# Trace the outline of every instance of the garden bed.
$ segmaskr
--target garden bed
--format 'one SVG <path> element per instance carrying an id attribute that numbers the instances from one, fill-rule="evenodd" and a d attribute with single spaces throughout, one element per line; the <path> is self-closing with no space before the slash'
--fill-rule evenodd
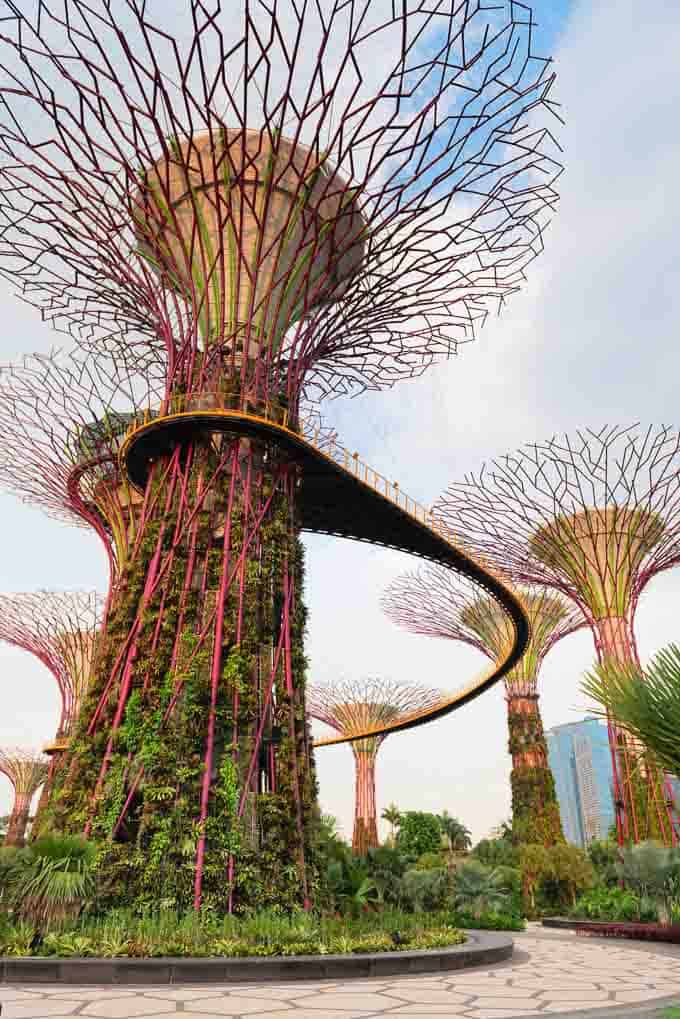
<path id="1" fill-rule="evenodd" d="M 106 958 L 7 957 L 0 959 L 0 983 L 93 984 L 248 983 L 355 978 L 448 971 L 505 961 L 513 955 L 513 939 L 504 933 L 467 932 L 467 942 L 452 947 L 420 951 L 403 950 L 360 954 L 310 955 L 250 958 Z"/>
<path id="2" fill-rule="evenodd" d="M 542 925 L 549 928 L 567 929 L 576 931 L 577 935 L 588 936 L 617 937 L 680 944 L 680 924 L 666 925 L 651 922 L 599 921 L 594 921 L 560 918 L 547 918 L 542 920 Z"/>

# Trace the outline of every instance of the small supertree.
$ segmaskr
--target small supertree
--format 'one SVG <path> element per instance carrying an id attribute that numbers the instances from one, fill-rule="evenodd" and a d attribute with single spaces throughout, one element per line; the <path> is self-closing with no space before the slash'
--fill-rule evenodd
<path id="1" fill-rule="evenodd" d="M 635 611 L 642 591 L 653 577 L 680 560 L 680 434 L 672 427 L 642 429 L 634 426 L 577 432 L 574 437 L 554 438 L 497 459 L 463 481 L 450 485 L 435 507 L 467 545 L 517 582 L 549 586 L 574 602 L 589 621 L 600 663 L 639 664 L 634 632 Z M 668 793 L 659 767 L 644 748 L 611 719 L 609 729 L 614 771 L 614 793 L 619 841 L 657 838 L 671 844 L 676 838 Z"/>
<path id="2" fill-rule="evenodd" d="M 0 594 L 0 640 L 33 654 L 51 673 L 58 686 L 61 703 L 61 710 L 54 749 L 66 749 L 80 711 L 89 678 L 95 640 L 101 624 L 103 605 L 101 597 L 95 592 L 38 590 L 34 592 Z"/>
<path id="3" fill-rule="evenodd" d="M 299 426 L 301 398 L 382 387 L 412 376 L 472 337 L 477 323 L 521 284 L 555 206 L 558 175 L 549 61 L 534 55 L 531 9 L 512 0 L 490 6 L 408 0 L 396 5 L 353 0 L 242 2 L 208 10 L 204 0 L 190 0 L 158 14 L 134 0 L 36 0 L 30 8 L 0 0 L 0 270 L 44 318 L 91 349 L 147 364 L 156 356 L 166 389 L 153 421 L 138 421 L 123 447 L 127 464 L 140 464 L 139 556 L 126 569 L 119 614 L 98 659 L 87 723 L 60 799 L 63 828 L 84 830 L 110 843 L 109 863 L 126 871 L 118 886 L 134 894 L 202 903 L 309 903 L 308 855 L 313 841 L 315 784 L 304 702 L 304 612 L 298 506 L 300 463 L 244 416 Z"/>
<path id="4" fill-rule="evenodd" d="M 0 748 L 0 771 L 8 778 L 14 790 L 14 801 L 4 845 L 20 847 L 24 845 L 26 828 L 28 823 L 31 801 L 38 788 L 45 782 L 48 772 L 48 761 L 36 751 L 26 750 L 18 748 Z"/>
<path id="5" fill-rule="evenodd" d="M 133 551 L 139 534 L 141 497 L 119 470 L 118 454 L 122 439 L 136 412 L 162 397 L 162 384 L 150 366 L 143 376 L 105 359 L 75 358 L 57 350 L 47 355 L 29 355 L 19 363 L 0 366 L 0 430 L 5 437 L 0 450 L 0 486 L 26 502 L 40 507 L 55 519 L 93 530 L 103 543 L 108 558 L 111 588 Z"/>
<path id="6" fill-rule="evenodd" d="M 310 716 L 328 725 L 348 739 L 354 734 L 364 732 L 371 727 L 393 722 L 436 704 L 442 700 L 442 692 L 412 684 L 379 677 L 370 677 L 354 680 L 342 679 L 330 684 L 311 684 L 308 688 L 307 704 Z M 376 736 L 368 739 L 355 739 L 351 744 L 355 765 L 355 805 L 352 847 L 355 853 L 365 855 L 369 848 L 378 847 L 376 800 L 376 757 L 385 736 Z"/>
<path id="7" fill-rule="evenodd" d="M 509 751 L 512 757 L 511 779 L 514 840 L 520 843 L 539 843 L 548 846 L 564 839 L 553 778 L 548 763 L 547 748 L 539 706 L 538 680 L 542 663 L 549 650 L 563 637 L 586 625 L 586 619 L 580 609 L 557 593 L 538 587 L 526 587 L 521 591 L 531 626 L 530 642 L 519 664 L 504 677 L 509 733 Z M 399 577 L 389 586 L 383 597 L 383 608 L 390 619 L 410 632 L 464 642 L 496 661 L 511 637 L 509 623 L 495 600 L 481 593 L 462 577 L 456 577 L 448 571 L 432 566 Z"/>

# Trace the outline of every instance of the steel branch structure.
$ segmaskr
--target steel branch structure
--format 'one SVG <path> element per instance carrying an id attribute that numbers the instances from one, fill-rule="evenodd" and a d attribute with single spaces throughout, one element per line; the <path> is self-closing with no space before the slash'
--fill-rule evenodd
<path id="1" fill-rule="evenodd" d="M 574 437 L 554 438 L 492 461 L 480 474 L 450 485 L 436 508 L 477 553 L 486 556 L 516 582 L 548 585 L 578 605 L 591 627 L 599 661 L 639 662 L 634 633 L 634 614 L 643 589 L 657 573 L 674 565 L 680 559 L 680 435 L 676 429 L 628 427 L 577 432 Z M 637 841 L 656 836 L 670 843 L 676 840 L 669 799 L 657 766 L 613 721 L 610 725 L 619 839 Z"/>
<path id="2" fill-rule="evenodd" d="M 553 778 L 548 763 L 547 748 L 539 705 L 538 680 L 542 663 L 549 650 L 562 638 L 586 625 L 586 618 L 578 607 L 557 593 L 534 585 L 521 591 L 530 622 L 531 636 L 522 660 L 504 676 L 508 716 L 509 750 L 512 757 L 511 778 L 514 838 L 520 843 L 541 843 L 548 846 L 563 839 L 562 829 Z M 495 661 L 510 638 L 508 618 L 494 601 L 459 575 L 431 566 L 397 578 L 387 589 L 382 599 L 383 609 L 392 621 L 410 632 L 463 642 Z"/>
<path id="3" fill-rule="evenodd" d="M 387 386 L 454 352 L 493 305 L 515 290 L 538 251 L 556 201 L 557 155 L 549 62 L 533 54 L 531 9 L 512 0 L 484 9 L 447 0 L 324 0 L 317 4 L 242 0 L 237 9 L 191 0 L 153 21 L 146 2 L 95 0 L 37 0 L 29 10 L 14 0 L 0 0 L 0 191 L 0 270 L 44 318 L 88 348 L 141 370 L 161 370 L 164 399 L 132 427 L 119 456 L 127 476 L 140 478 L 137 549 L 122 571 L 78 738 L 83 751 L 70 761 L 55 822 L 109 840 L 107 867 L 122 869 L 135 896 L 233 907 L 240 902 L 309 903 L 309 856 L 315 789 L 304 702 L 302 565 L 296 497 L 302 468 L 265 420 L 299 433 L 301 399 Z"/>
<path id="4" fill-rule="evenodd" d="M 307 692 L 307 705 L 310 716 L 326 724 L 348 739 L 374 726 L 390 723 L 437 704 L 442 700 L 442 692 L 408 683 L 403 683 L 380 677 L 368 677 L 357 680 L 343 679 L 331 684 L 311 684 Z M 375 770 L 378 751 L 385 737 L 381 736 L 364 739 L 354 739 L 351 744 L 355 765 L 355 809 L 352 848 L 355 853 L 365 855 L 369 849 L 379 846 L 378 838 L 375 784 Z"/>
<path id="5" fill-rule="evenodd" d="M 14 801 L 7 832 L 4 842 L 5 846 L 23 846 L 31 802 L 36 791 L 46 780 L 48 771 L 47 760 L 37 752 L 16 748 L 0 748 L 0 772 L 8 778 L 14 790 Z"/>

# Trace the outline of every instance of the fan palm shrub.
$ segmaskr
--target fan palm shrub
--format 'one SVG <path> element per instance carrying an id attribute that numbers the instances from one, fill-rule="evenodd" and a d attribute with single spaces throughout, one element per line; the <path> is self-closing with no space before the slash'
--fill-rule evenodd
<path id="1" fill-rule="evenodd" d="M 34 842 L 27 847 L 18 866 L 14 869 L 11 881 L 11 892 L 19 915 L 30 922 L 46 927 L 57 926 L 78 916 L 87 900 L 94 894 L 95 886 L 96 846 L 77 836 L 47 836 Z"/>
<path id="2" fill-rule="evenodd" d="M 455 881 L 455 894 L 454 901 L 456 909 L 479 918 L 482 913 L 501 912 L 509 905 L 510 899 L 505 876 L 496 869 L 491 870 L 476 860 L 472 859 L 457 870 Z"/>
<path id="3" fill-rule="evenodd" d="M 680 773 L 680 665 L 680 647 L 672 644 L 657 653 L 644 670 L 632 664 L 622 665 L 609 661 L 598 666 L 595 671 L 587 675 L 583 685 L 584 692 L 601 705 L 601 713 L 607 713 L 644 744 L 670 774 Z"/>
<path id="4" fill-rule="evenodd" d="M 424 870 L 410 869 L 404 874 L 401 884 L 401 902 L 404 907 L 417 914 L 425 912 L 435 912 L 444 908 L 450 895 L 450 883 L 448 874 L 446 869 L 441 867 Z"/>

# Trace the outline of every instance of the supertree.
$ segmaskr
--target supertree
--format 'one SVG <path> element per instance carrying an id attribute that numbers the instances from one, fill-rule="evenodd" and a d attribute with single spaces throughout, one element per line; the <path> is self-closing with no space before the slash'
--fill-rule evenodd
<path id="1" fill-rule="evenodd" d="M 599 662 L 639 663 L 634 631 L 635 613 L 641 593 L 652 578 L 677 562 L 680 555 L 680 435 L 674 428 L 605 427 L 526 446 L 520 451 L 497 458 L 479 472 L 449 486 L 436 508 L 478 553 L 485 555 L 516 582 L 545 585 L 562 593 L 582 610 L 593 634 Z M 644 748 L 611 719 L 609 727 L 614 773 L 614 793 L 619 840 L 658 838 L 670 843 L 676 841 L 669 794 L 660 770 Z"/>
<path id="2" fill-rule="evenodd" d="M 127 569 L 111 642 L 96 660 L 93 692 L 61 795 L 61 823 L 110 840 L 109 868 L 137 896 L 210 903 L 309 901 L 308 871 L 315 789 L 304 703 L 302 565 L 296 499 L 301 467 L 262 422 L 299 429 L 300 398 L 382 387 L 417 373 L 470 337 L 488 307 L 518 288 L 556 202 L 550 63 L 532 54 L 532 12 L 514 1 L 474 10 L 447 0 L 390 3 L 349 0 L 268 5 L 245 0 L 236 12 L 195 0 L 153 24 L 146 5 L 121 0 L 114 16 L 106 0 L 37 1 L 28 13 L 12 0 L 3 0 L 1 180 L 1 269 L 46 319 L 91 349 L 145 365 L 156 359 L 165 376 L 165 398 L 152 414 L 135 423 L 121 449 L 121 460 L 143 496 L 139 524 L 140 556 Z"/>
<path id="3" fill-rule="evenodd" d="M 138 512 L 142 498 L 119 469 L 118 452 L 130 420 L 156 397 L 159 403 L 164 389 L 153 365 L 142 375 L 105 359 L 75 358 L 57 350 L 47 355 L 27 355 L 19 363 L 0 366 L 0 428 L 5 437 L 0 454 L 0 486 L 32 505 L 36 505 L 57 520 L 95 531 L 102 542 L 107 556 L 110 577 L 109 602 L 118 574 L 134 550 L 139 533 Z"/>
<path id="4" fill-rule="evenodd" d="M 417 685 L 381 677 L 368 677 L 359 679 L 341 679 L 330 684 L 313 683 L 307 688 L 307 708 L 310 716 L 328 725 L 348 739 L 375 726 L 395 722 L 414 712 L 421 711 L 440 702 L 442 698 L 442 692 Z M 379 846 L 377 827 L 376 798 L 376 758 L 385 736 L 379 736 L 352 740 L 351 747 L 355 764 L 355 804 L 352 848 L 355 853 L 366 856 L 368 849 Z"/>
<path id="5" fill-rule="evenodd" d="M 43 823 L 44 813 L 55 778 L 63 765 L 87 689 L 96 639 L 102 620 L 104 604 L 97 592 L 39 590 L 32 592 L 0 594 L 0 640 L 33 654 L 51 673 L 58 687 L 61 707 L 57 730 L 54 738 L 42 751 L 50 757 L 49 767 L 36 816 L 36 827 Z"/>
<path id="6" fill-rule="evenodd" d="M 14 790 L 14 802 L 4 843 L 5 846 L 23 846 L 31 802 L 34 795 L 47 776 L 47 760 L 37 752 L 16 748 L 0 748 L 0 770 L 9 780 Z"/>
<path id="7" fill-rule="evenodd" d="M 587 623 L 579 607 L 556 592 L 532 585 L 522 591 L 531 626 L 531 637 L 521 661 L 504 676 L 509 730 L 509 751 L 512 757 L 511 786 L 512 791 L 513 837 L 519 843 L 540 843 L 549 846 L 564 839 L 553 777 L 548 763 L 547 748 L 539 705 L 538 679 L 543 661 L 549 650 L 561 639 Z M 382 599 L 383 609 L 393 622 L 413 633 L 464 642 L 496 661 L 510 638 L 508 618 L 495 600 L 480 592 L 464 578 L 435 566 L 427 566 L 419 571 L 402 575 L 390 584 Z"/>
<path id="8" fill-rule="evenodd" d="M 57 753 L 66 749 L 76 723 L 87 687 L 96 637 L 101 624 L 103 604 L 101 597 L 96 592 L 39 590 L 34 592 L 0 594 L 0 640 L 33 654 L 50 671 L 58 686 L 61 703 L 60 719 L 54 743 L 45 748 L 45 753 Z"/>

